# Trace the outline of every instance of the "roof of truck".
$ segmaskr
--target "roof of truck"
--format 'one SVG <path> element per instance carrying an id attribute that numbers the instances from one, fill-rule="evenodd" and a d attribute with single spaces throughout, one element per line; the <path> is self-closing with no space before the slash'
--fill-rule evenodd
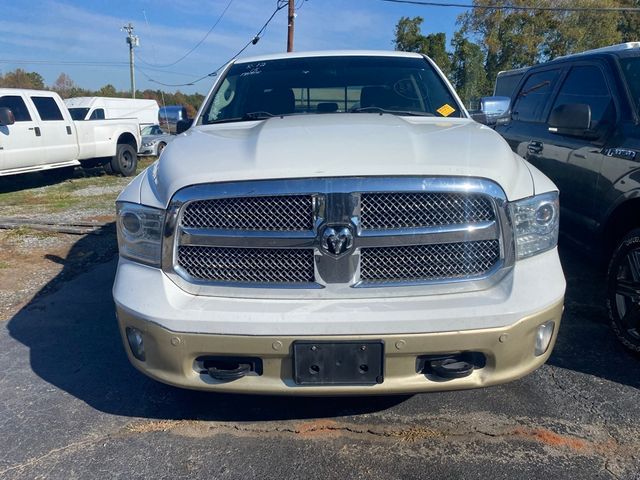
<path id="1" fill-rule="evenodd" d="M 325 51 L 319 51 L 297 52 L 271 54 L 247 57 L 236 60 L 234 63 L 248 63 L 252 62 L 293 58 L 322 57 L 333 56 L 380 56 L 389 57 L 422 58 L 422 54 L 411 52 L 376 50 L 329 50 Z"/>

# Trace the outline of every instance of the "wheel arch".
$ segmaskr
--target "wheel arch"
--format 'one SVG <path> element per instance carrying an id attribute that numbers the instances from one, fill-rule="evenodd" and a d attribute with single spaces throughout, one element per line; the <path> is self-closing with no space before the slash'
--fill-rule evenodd
<path id="1" fill-rule="evenodd" d="M 640 228 L 640 191 L 634 191 L 628 193 L 612 210 L 607 217 L 607 221 L 603 223 L 601 234 L 606 255 L 608 259 L 617 245 L 627 233 L 635 228 Z"/>
<path id="2" fill-rule="evenodd" d="M 124 132 L 119 135 L 117 142 L 117 145 L 126 144 L 130 145 L 135 151 L 137 154 L 138 150 L 138 144 L 137 140 L 133 134 L 129 132 Z"/>

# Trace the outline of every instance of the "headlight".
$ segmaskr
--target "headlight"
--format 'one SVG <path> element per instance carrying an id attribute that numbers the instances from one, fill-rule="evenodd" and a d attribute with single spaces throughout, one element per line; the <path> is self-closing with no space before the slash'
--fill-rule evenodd
<path id="1" fill-rule="evenodd" d="M 151 147 L 157 142 L 153 141 L 148 141 L 150 142 L 145 142 L 141 145 L 145 148 Z"/>
<path id="2" fill-rule="evenodd" d="M 119 252 L 123 257 L 146 264 L 159 267 L 161 263 L 161 253 L 162 231 L 165 215 L 165 211 L 132 203 L 118 202 L 116 206 L 117 212 L 117 232 Z"/>
<path id="3" fill-rule="evenodd" d="M 551 192 L 512 202 L 509 206 L 514 228 L 517 259 L 525 258 L 551 249 L 557 246 L 559 226 L 559 207 L 558 192 Z"/>

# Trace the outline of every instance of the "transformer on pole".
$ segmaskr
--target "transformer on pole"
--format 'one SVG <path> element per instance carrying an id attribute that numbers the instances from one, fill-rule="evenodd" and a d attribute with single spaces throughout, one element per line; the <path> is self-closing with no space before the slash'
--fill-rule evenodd
<path id="1" fill-rule="evenodd" d="M 134 65 L 134 48 L 139 46 L 139 37 L 133 34 L 134 28 L 133 24 L 130 21 L 127 25 L 123 26 L 122 30 L 127 32 L 127 36 L 126 41 L 129 46 L 130 77 L 131 87 L 131 94 L 132 98 L 136 98 L 135 78 Z"/>

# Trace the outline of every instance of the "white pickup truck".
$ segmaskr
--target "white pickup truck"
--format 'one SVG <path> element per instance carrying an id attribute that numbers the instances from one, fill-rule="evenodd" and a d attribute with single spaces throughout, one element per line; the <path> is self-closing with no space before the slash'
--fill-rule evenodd
<path id="1" fill-rule="evenodd" d="M 381 394 L 470 388 L 497 384 L 521 377 L 544 363 L 553 348 L 562 315 L 565 282 L 556 247 L 558 236 L 558 191 L 552 182 L 511 150 L 508 144 L 491 129 L 472 121 L 445 77 L 429 58 L 415 53 L 385 52 L 319 52 L 267 56 L 234 61 L 223 70 L 189 130 L 167 145 L 159 161 L 140 174 L 119 196 L 117 225 L 120 257 L 113 291 L 122 338 L 132 364 L 151 377 L 176 386 L 216 391 L 306 395 Z"/>
<path id="2" fill-rule="evenodd" d="M 73 121 L 67 108 L 58 94 L 50 91 L 1 88 L 0 93 L 0 176 L 48 170 L 71 168 L 82 164 L 91 166 L 103 164 L 109 172 L 130 176 L 135 173 L 137 166 L 137 151 L 140 144 L 140 133 L 136 121 L 114 120 Z"/>

